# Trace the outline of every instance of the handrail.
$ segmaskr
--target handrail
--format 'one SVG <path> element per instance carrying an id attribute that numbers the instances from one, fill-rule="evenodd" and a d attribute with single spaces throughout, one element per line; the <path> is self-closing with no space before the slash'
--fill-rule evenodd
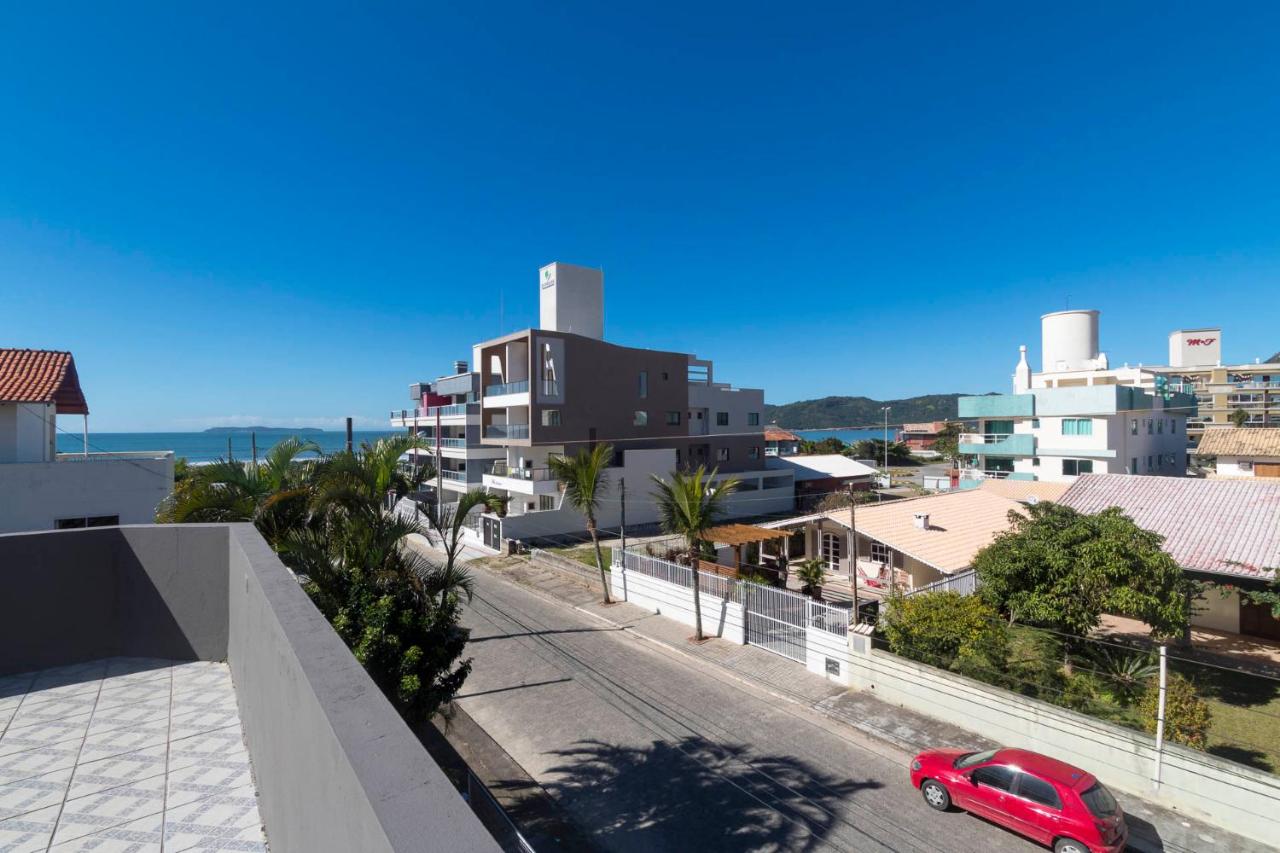
<path id="1" fill-rule="evenodd" d="M 484 438 L 511 439 L 520 439 L 529 437 L 529 424 L 494 424 L 486 427 L 484 433 Z"/>
<path id="2" fill-rule="evenodd" d="M 528 481 L 545 481 L 557 479 L 550 468 L 528 468 L 502 463 L 496 463 L 490 473 L 495 476 Z"/>
<path id="3" fill-rule="evenodd" d="M 498 396 L 508 394 L 524 393 L 529 391 L 529 383 L 527 379 L 508 383 L 491 385 L 486 387 L 485 392 L 485 396 Z"/>

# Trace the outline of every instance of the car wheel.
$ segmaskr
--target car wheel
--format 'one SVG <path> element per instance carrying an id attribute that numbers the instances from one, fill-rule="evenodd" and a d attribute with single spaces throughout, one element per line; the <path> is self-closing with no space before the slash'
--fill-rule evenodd
<path id="1" fill-rule="evenodd" d="M 949 794 L 943 785 L 932 779 L 927 779 L 921 786 L 922 795 L 926 803 L 931 807 L 940 811 L 945 811 L 949 809 L 951 802 Z"/>
<path id="2" fill-rule="evenodd" d="M 1088 849 L 1083 843 L 1070 838 L 1063 838 L 1056 841 L 1054 848 L 1054 853 L 1089 853 Z"/>

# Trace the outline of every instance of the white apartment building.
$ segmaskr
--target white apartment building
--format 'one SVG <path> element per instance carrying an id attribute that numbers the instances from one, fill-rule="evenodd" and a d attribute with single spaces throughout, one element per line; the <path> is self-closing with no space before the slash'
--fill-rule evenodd
<path id="1" fill-rule="evenodd" d="M 87 438 L 88 406 L 81 389 L 74 361 L 69 352 L 22 349 L 0 349 L 0 533 L 132 524 L 154 523 L 157 506 L 173 491 L 174 460 L 172 451 L 121 453 L 90 453 Z M 57 453 L 58 416 L 82 415 L 84 439 L 82 453 Z"/>
<path id="2" fill-rule="evenodd" d="M 966 487 L 986 478 L 1001 478 L 1069 482 L 1081 474 L 1102 473 L 1184 476 L 1187 462 L 1187 418 L 1195 414 L 1196 400 L 1188 395 L 1141 386 L 1144 376 L 1141 368 L 1109 369 L 1107 356 L 1098 349 L 1098 311 L 1083 310 L 1050 313 L 1042 317 L 1042 371 L 1032 374 L 1024 345 L 1013 378 L 1013 394 L 959 398 L 959 417 L 978 421 L 978 431 L 960 436 L 960 452 L 966 456 L 960 483 Z"/>

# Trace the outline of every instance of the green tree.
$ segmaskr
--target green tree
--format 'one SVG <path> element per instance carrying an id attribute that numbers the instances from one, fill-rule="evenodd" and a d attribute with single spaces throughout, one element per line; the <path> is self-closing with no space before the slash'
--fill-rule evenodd
<path id="1" fill-rule="evenodd" d="M 954 463 L 960 460 L 961 456 L 959 452 L 959 437 L 961 433 L 961 423 L 956 421 L 947 421 L 939 432 L 933 449 L 945 459 Z"/>
<path id="2" fill-rule="evenodd" d="M 1093 514 L 1082 514 L 1060 504 L 1045 502 L 1030 506 L 1026 514 L 1010 511 L 1011 527 L 976 555 L 973 564 L 978 574 L 980 596 L 1010 620 L 1048 627 L 1071 636 L 1085 636 L 1097 627 L 1104 612 L 1143 620 L 1158 639 L 1176 636 L 1187 626 L 1194 583 L 1187 579 L 1172 558 L 1161 549 L 1162 536 L 1140 528 L 1117 507 Z"/>
<path id="3" fill-rule="evenodd" d="M 470 490 L 462 495 L 456 503 L 445 504 L 438 502 L 427 507 L 425 515 L 427 523 L 423 534 L 429 543 L 439 548 L 445 555 L 444 562 L 438 566 L 437 574 L 442 585 L 441 595 L 451 594 L 460 589 L 465 590 L 470 599 L 471 577 L 461 562 L 467 516 L 474 510 L 481 509 L 497 512 L 503 503 L 497 496 L 482 490 Z"/>
<path id="4" fill-rule="evenodd" d="M 727 497 L 738 488 L 739 482 L 736 478 L 728 478 L 716 484 L 712 483 L 718 471 L 713 469 L 709 474 L 703 465 L 688 472 L 671 472 L 669 481 L 654 474 L 655 489 L 653 494 L 662 528 L 668 533 L 683 536 L 686 541 L 688 558 L 692 574 L 692 590 L 695 615 L 695 637 L 699 642 L 703 639 L 700 603 L 698 560 L 708 530 L 715 526 L 725 514 Z"/>
<path id="5" fill-rule="evenodd" d="M 432 465 L 412 466 L 402 464 L 401 459 L 408 451 L 426 446 L 425 439 L 405 435 L 378 439 L 375 443 L 363 442 L 359 452 L 342 451 L 329 456 L 316 470 L 312 508 L 321 513 L 340 507 L 353 511 L 359 508 L 380 506 L 391 496 L 397 499 L 417 489 L 435 473 Z"/>
<path id="6" fill-rule="evenodd" d="M 883 464 L 885 457 L 885 442 L 881 439 L 868 438 L 859 440 L 851 446 L 847 455 L 860 459 L 869 459 L 876 460 L 878 464 Z M 903 442 L 891 441 L 888 446 L 888 456 L 890 464 L 908 462 L 911 457 L 910 450 Z"/>
<path id="7" fill-rule="evenodd" d="M 347 507 L 330 515 L 323 524 L 290 531 L 281 543 L 281 558 L 305 581 L 303 587 L 377 685 L 410 723 L 423 723 L 454 697 L 470 671 L 470 660 L 460 660 L 470 632 L 457 623 L 462 599 L 471 600 L 471 578 L 429 561 L 403 547 L 404 536 L 425 531 L 418 523 L 368 507 Z"/>
<path id="8" fill-rule="evenodd" d="M 953 669 L 990 680 L 993 675 L 1002 671 L 1008 655 L 1009 640 L 1008 629 L 993 608 L 977 596 L 963 596 L 955 592 L 945 591 L 906 596 L 896 595 L 890 597 L 880 623 L 891 650 L 896 654 L 936 666 Z"/>
<path id="9" fill-rule="evenodd" d="M 1245 409 L 1238 408 L 1231 411 L 1229 418 L 1234 427 L 1239 428 L 1245 427 L 1249 421 L 1249 414 Z"/>
<path id="10" fill-rule="evenodd" d="M 601 497 L 607 492 L 609 486 L 607 470 L 613 457 L 613 447 L 609 444 L 598 444 L 590 448 L 582 450 L 573 456 L 550 456 L 547 465 L 563 486 L 566 503 L 585 517 L 588 532 L 592 540 L 601 581 L 604 604 L 611 603 L 609 587 L 598 537 L 597 514 L 599 510 Z"/>
<path id="11" fill-rule="evenodd" d="M 313 470 L 320 460 L 300 460 L 301 456 L 308 453 L 320 456 L 320 449 L 315 443 L 292 437 L 281 441 L 270 449 L 262 463 L 221 460 L 204 466 L 194 466 L 157 511 L 157 521 L 164 523 L 253 522 L 270 544 L 276 545 L 285 533 L 306 523 L 308 503 L 312 495 Z"/>
<path id="12" fill-rule="evenodd" d="M 827 437 L 818 441 L 802 440 L 800 446 L 800 455 L 826 455 L 843 453 L 848 446 L 840 439 L 833 437 Z"/>
<path id="13" fill-rule="evenodd" d="M 1173 673 L 1167 676 L 1165 706 L 1165 725 L 1164 732 L 1166 739 L 1198 749 L 1205 749 L 1211 721 L 1211 712 L 1206 702 L 1199 698 L 1193 684 L 1180 674 Z M 1144 730 L 1152 733 L 1156 732 L 1159 695 L 1159 679 L 1150 679 L 1139 702 L 1141 721 Z"/>

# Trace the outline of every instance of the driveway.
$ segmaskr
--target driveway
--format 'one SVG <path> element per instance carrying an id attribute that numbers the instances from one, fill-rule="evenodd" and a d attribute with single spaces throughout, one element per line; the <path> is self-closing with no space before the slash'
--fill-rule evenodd
<path id="1" fill-rule="evenodd" d="M 901 753 L 854 730 L 735 679 L 717 667 L 667 653 L 628 633 L 481 570 L 475 572 L 476 595 L 463 620 L 474 631 L 468 649 L 474 668 L 458 700 L 467 713 L 558 801 L 570 818 L 602 849 L 621 851 L 857 850 L 862 851 L 1033 851 L 1039 847 L 965 813 L 939 814 L 927 808 L 909 782 Z"/>

